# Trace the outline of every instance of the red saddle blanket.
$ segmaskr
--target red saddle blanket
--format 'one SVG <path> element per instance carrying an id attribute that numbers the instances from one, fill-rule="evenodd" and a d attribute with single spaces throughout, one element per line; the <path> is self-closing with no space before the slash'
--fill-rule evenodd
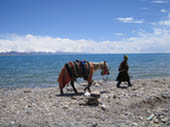
<path id="1" fill-rule="evenodd" d="M 61 88 L 64 88 L 66 84 L 67 84 L 71 81 L 73 81 L 77 79 L 75 78 L 82 77 L 89 82 L 92 82 L 93 70 L 93 64 L 91 62 L 83 61 L 76 61 L 74 62 L 69 62 L 65 64 L 60 73 L 58 77 L 58 80 L 57 80 L 59 84 L 60 89 Z"/>

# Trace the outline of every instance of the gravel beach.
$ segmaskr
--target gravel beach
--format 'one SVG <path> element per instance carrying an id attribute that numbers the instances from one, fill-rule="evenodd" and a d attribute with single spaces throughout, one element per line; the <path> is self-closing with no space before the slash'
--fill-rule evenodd
<path id="1" fill-rule="evenodd" d="M 148 127 L 170 127 L 170 77 L 166 77 L 162 78 L 144 79 L 132 80 L 133 87 L 127 87 L 127 83 L 121 83 L 122 87 L 117 89 L 116 85 L 117 81 L 95 81 L 91 87 L 92 93 L 98 97 L 89 96 L 85 96 L 83 92 L 86 82 L 82 83 L 76 83 L 75 86 L 80 94 L 76 95 L 69 84 L 64 90 L 65 95 L 61 96 L 58 87 L 46 88 L 0 88 L 0 127 Z M 90 102 L 91 98 L 93 100 Z"/>

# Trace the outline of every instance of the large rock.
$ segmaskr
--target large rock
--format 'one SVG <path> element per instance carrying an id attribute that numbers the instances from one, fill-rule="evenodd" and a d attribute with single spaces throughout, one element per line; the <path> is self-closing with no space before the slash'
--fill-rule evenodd
<path id="1" fill-rule="evenodd" d="M 91 93 L 86 92 L 85 94 L 84 105 L 97 106 L 99 105 L 99 99 L 101 95 L 100 96 L 100 92 L 96 91 L 95 91 Z"/>

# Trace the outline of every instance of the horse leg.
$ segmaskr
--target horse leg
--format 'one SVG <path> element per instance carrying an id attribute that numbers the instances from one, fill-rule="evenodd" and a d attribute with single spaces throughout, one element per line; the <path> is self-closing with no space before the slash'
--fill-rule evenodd
<path id="1" fill-rule="evenodd" d="M 84 90 L 85 92 L 88 88 L 89 93 L 91 93 L 90 87 L 92 84 L 92 82 L 89 82 L 87 86 L 87 88 L 86 86 Z"/>
<path id="2" fill-rule="evenodd" d="M 60 88 L 60 94 L 63 95 L 64 94 L 63 89 L 64 88 Z"/>
<path id="3" fill-rule="evenodd" d="M 74 85 L 74 81 L 71 81 L 71 85 L 75 93 L 78 94 L 78 93 Z"/>

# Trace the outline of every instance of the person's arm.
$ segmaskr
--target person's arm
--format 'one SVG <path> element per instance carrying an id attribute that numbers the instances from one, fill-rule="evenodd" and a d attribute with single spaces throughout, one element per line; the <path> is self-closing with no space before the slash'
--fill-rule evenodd
<path id="1" fill-rule="evenodd" d="M 123 68 L 123 61 L 120 65 L 118 70 L 120 71 L 118 72 L 122 72 L 126 70 Z"/>

